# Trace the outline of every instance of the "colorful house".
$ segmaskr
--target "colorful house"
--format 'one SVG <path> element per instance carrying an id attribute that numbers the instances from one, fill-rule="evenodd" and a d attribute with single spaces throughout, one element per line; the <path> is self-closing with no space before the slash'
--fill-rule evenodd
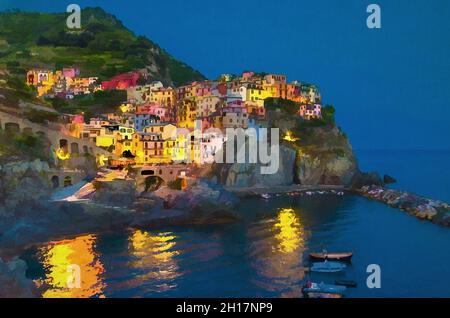
<path id="1" fill-rule="evenodd" d="M 133 142 L 135 159 L 136 163 L 141 164 L 168 163 L 172 160 L 170 157 L 165 156 L 164 147 L 164 141 L 161 134 L 155 133 L 134 133 L 133 136 Z"/>
<path id="2" fill-rule="evenodd" d="M 299 109 L 299 115 L 305 119 L 307 120 L 316 119 L 321 117 L 321 105 L 319 104 L 309 104 L 305 105 L 301 105 Z"/>
<path id="3" fill-rule="evenodd" d="M 143 132 L 149 134 L 160 134 L 162 139 L 164 140 L 172 138 L 176 138 L 177 134 L 177 128 L 175 125 L 168 123 L 152 123 L 148 125 L 148 126 L 144 128 Z"/>
<path id="4" fill-rule="evenodd" d="M 146 112 L 136 112 L 134 116 L 134 127 L 135 131 L 140 132 L 142 132 L 144 128 L 153 123 L 157 123 L 161 122 L 161 119 L 157 116 L 150 114 Z"/>
<path id="5" fill-rule="evenodd" d="M 106 81 L 102 82 L 101 86 L 103 90 L 125 90 L 129 88 L 137 85 L 138 80 L 141 76 L 140 72 L 130 72 L 128 73 L 120 74 L 113 77 L 108 81 Z"/>
<path id="6" fill-rule="evenodd" d="M 150 93 L 150 97 L 146 99 L 151 102 L 159 104 L 166 107 L 172 107 L 176 102 L 176 92 L 173 88 L 169 87 L 167 88 L 160 88 L 156 90 L 152 90 Z"/>

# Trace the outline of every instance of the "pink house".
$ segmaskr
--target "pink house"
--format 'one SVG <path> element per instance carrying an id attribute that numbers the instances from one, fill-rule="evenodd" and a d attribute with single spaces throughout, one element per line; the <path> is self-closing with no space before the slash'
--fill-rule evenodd
<path id="1" fill-rule="evenodd" d="M 84 124 L 84 115 L 82 114 L 78 114 L 80 115 L 75 115 L 72 119 L 72 123 L 75 124 Z"/>
<path id="2" fill-rule="evenodd" d="M 246 80 L 251 78 L 255 75 L 254 72 L 243 72 L 242 77 L 243 80 Z"/>
<path id="3" fill-rule="evenodd" d="M 203 86 L 199 88 L 198 88 L 196 93 L 198 97 L 199 96 L 210 96 L 212 92 L 212 88 L 211 87 Z"/>
<path id="4" fill-rule="evenodd" d="M 230 108 L 246 108 L 245 103 L 245 102 L 239 99 L 235 99 L 237 100 L 233 100 L 227 103 L 227 107 Z"/>
<path id="5" fill-rule="evenodd" d="M 319 104 L 314 104 L 312 105 L 301 105 L 299 109 L 299 115 L 305 119 L 310 120 L 310 119 L 319 118 L 321 117 L 321 105 Z"/>
<path id="6" fill-rule="evenodd" d="M 137 107 L 137 113 L 143 114 L 154 115 L 160 117 L 160 120 L 164 122 L 168 120 L 167 116 L 167 109 L 157 103 L 149 103 L 151 104 L 142 105 Z"/>
<path id="7" fill-rule="evenodd" d="M 63 71 L 63 76 L 66 77 L 71 78 L 75 78 L 79 72 L 78 71 L 77 69 L 73 68 L 63 68 L 62 73 Z"/>

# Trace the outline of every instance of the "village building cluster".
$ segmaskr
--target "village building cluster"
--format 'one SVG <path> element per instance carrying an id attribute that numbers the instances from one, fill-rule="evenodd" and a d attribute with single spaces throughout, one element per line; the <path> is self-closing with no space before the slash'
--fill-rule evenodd
<path id="1" fill-rule="evenodd" d="M 79 70 L 74 68 L 63 68 L 62 70 L 34 69 L 29 70 L 26 75 L 26 80 L 27 84 L 36 88 L 38 97 L 43 97 L 45 96 L 52 97 L 56 96 L 61 98 L 70 99 L 77 95 L 81 95 L 90 94 L 101 89 L 101 85 L 97 84 L 98 78 L 96 77 L 79 77 Z"/>
<path id="2" fill-rule="evenodd" d="M 132 72 L 118 75 L 98 85 L 97 78 L 82 78 L 76 69 L 64 69 L 60 71 L 30 70 L 27 75 L 27 84 L 36 86 L 40 97 L 50 93 L 67 98 L 71 95 L 92 93 L 97 90 L 126 90 L 127 98 L 116 113 L 103 114 L 97 118 L 85 118 L 82 114 L 69 116 L 67 124 L 72 135 L 78 138 L 93 140 L 97 146 L 105 148 L 116 155 L 137 165 L 190 162 L 212 162 L 217 151 L 221 148 L 224 141 L 223 132 L 228 128 L 266 127 L 266 117 L 265 100 L 269 98 L 277 98 L 289 100 L 299 104 L 298 115 L 307 120 L 321 117 L 321 97 L 318 88 L 314 85 L 295 82 L 288 83 L 285 75 L 244 72 L 239 78 L 224 74 L 216 81 L 201 81 L 178 87 L 165 87 L 159 80 L 145 85 L 138 85 L 140 72 Z M 202 132 L 197 137 L 196 131 Z M 180 134 L 180 128 L 185 132 Z"/>

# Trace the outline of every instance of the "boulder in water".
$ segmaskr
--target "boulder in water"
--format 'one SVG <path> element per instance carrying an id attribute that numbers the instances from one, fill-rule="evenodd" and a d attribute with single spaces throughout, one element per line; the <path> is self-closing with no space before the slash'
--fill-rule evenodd
<path id="1" fill-rule="evenodd" d="M 384 175 L 383 180 L 384 184 L 390 184 L 397 183 L 397 180 L 394 178 L 388 175 Z"/>

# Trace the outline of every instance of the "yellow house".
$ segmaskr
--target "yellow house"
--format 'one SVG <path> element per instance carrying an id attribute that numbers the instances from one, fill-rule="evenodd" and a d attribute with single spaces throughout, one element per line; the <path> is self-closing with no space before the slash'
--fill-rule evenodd
<path id="1" fill-rule="evenodd" d="M 32 69 L 27 72 L 26 83 L 31 86 L 35 86 L 37 89 L 37 95 L 42 96 L 47 94 L 51 92 L 55 84 L 55 74 L 52 72 L 54 71 L 36 69 Z"/>
<path id="2" fill-rule="evenodd" d="M 122 157 L 125 151 L 129 151 L 131 154 L 135 153 L 134 147 L 133 146 L 134 144 L 132 140 L 126 140 L 120 139 L 122 140 L 117 140 L 116 144 L 115 142 L 114 154 L 120 157 L 121 155 Z"/>
<path id="3" fill-rule="evenodd" d="M 263 83 L 263 93 L 264 99 L 269 98 L 277 98 L 279 97 L 279 93 L 278 86 L 276 85 L 271 84 Z"/>
<path id="4" fill-rule="evenodd" d="M 169 158 L 171 158 L 171 161 L 176 162 L 185 162 L 187 161 L 186 150 L 187 145 L 186 142 L 187 139 L 185 135 L 181 134 L 177 134 L 176 138 L 172 138 L 165 140 L 164 149 L 164 155 Z"/>
<path id="5" fill-rule="evenodd" d="M 195 121 L 197 117 L 197 110 L 196 103 L 194 99 L 184 99 L 180 104 L 178 109 L 177 118 L 177 123 L 178 127 L 183 128 L 194 129 L 195 127 Z"/>
<path id="6" fill-rule="evenodd" d="M 176 92 L 173 88 L 169 87 L 167 88 L 160 88 L 156 90 L 151 91 L 149 101 L 152 102 L 168 107 L 175 105 L 176 101 Z"/>
<path id="7" fill-rule="evenodd" d="M 118 139 L 120 139 L 120 135 L 117 131 L 113 131 L 109 129 L 103 127 L 100 129 L 100 133 L 96 138 L 96 146 L 106 148 L 117 145 L 116 144 Z"/>
<path id="8" fill-rule="evenodd" d="M 168 123 L 151 123 L 146 127 L 144 129 L 144 133 L 153 134 L 160 134 L 162 139 L 164 140 L 172 138 L 175 138 L 177 134 L 177 128 L 175 125 Z"/>
<path id="9" fill-rule="evenodd" d="M 121 139 L 126 140 L 132 140 L 134 132 L 134 128 L 123 126 L 119 126 L 119 130 L 118 130 L 121 137 Z"/>
<path id="10" fill-rule="evenodd" d="M 135 159 L 136 164 L 147 164 L 166 163 L 170 163 L 172 159 L 165 155 L 165 141 L 161 138 L 161 134 L 153 133 L 133 133 L 133 143 Z"/>

